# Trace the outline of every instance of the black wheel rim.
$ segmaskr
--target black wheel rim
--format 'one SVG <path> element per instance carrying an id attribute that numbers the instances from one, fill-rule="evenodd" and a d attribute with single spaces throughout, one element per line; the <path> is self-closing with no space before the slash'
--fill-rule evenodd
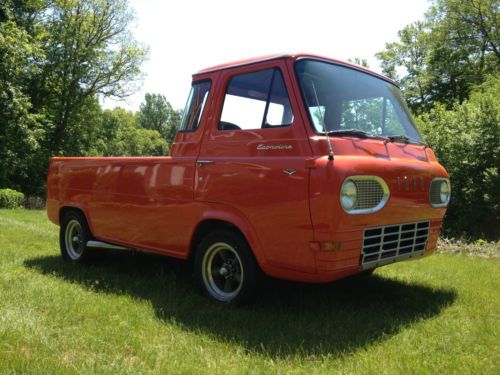
<path id="1" fill-rule="evenodd" d="M 234 248 L 230 245 L 223 242 L 212 244 L 205 253 L 202 264 L 202 269 L 203 281 L 208 292 L 216 299 L 220 301 L 228 302 L 235 298 L 240 293 L 244 279 L 244 271 L 240 257 Z"/>

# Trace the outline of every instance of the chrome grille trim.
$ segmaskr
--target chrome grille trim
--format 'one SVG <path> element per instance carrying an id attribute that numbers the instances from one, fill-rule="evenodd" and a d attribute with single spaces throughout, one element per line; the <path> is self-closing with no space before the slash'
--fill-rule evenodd
<path id="1" fill-rule="evenodd" d="M 381 177 L 370 175 L 358 175 L 356 176 L 350 176 L 345 180 L 343 184 L 347 181 L 351 181 L 356 185 L 357 191 L 357 200 L 355 205 L 349 210 L 344 210 L 349 214 L 363 214 L 376 212 L 382 209 L 389 199 L 390 193 L 387 183 Z"/>
<path id="2" fill-rule="evenodd" d="M 429 237 L 430 221 L 421 221 L 419 222 L 414 222 L 368 228 L 364 229 L 363 238 L 361 260 L 361 269 L 368 269 L 401 260 L 417 256 L 423 255 Z"/>

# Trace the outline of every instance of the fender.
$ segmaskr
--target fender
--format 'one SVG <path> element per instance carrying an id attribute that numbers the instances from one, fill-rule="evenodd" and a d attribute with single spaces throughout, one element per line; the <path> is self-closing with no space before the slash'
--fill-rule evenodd
<path id="1" fill-rule="evenodd" d="M 84 204 L 81 202 L 65 202 L 62 204 L 60 204 L 56 212 L 57 212 L 57 220 L 60 221 L 61 217 L 61 213 L 63 209 L 77 209 L 81 211 L 84 215 L 91 233 L 94 233 L 90 217 L 86 209 Z"/>
<path id="2" fill-rule="evenodd" d="M 264 270 L 268 268 L 268 264 L 263 247 L 253 227 L 250 222 L 242 212 L 232 206 L 218 203 L 205 202 L 206 206 L 206 209 L 202 211 L 201 216 L 191 232 L 191 242 L 193 241 L 196 230 L 203 221 L 211 219 L 219 220 L 227 222 L 238 228 L 243 234 L 248 242 L 259 265 Z"/>

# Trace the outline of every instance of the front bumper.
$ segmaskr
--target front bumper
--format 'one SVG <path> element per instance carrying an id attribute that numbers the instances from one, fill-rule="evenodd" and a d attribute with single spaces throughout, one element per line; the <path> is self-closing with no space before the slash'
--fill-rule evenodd
<path id="1" fill-rule="evenodd" d="M 378 227 L 366 228 L 363 232 L 363 241 L 360 262 L 361 269 L 365 270 L 402 260 L 417 257 L 421 257 L 424 253 L 429 236 L 430 223 L 428 220 L 419 222 L 405 223 Z"/>
<path id="2" fill-rule="evenodd" d="M 408 222 L 351 230 L 344 230 L 335 233 L 335 239 L 341 244 L 332 251 L 324 251 L 320 250 L 316 252 L 316 268 L 318 273 L 331 274 L 331 280 L 337 279 L 335 273 L 355 273 L 399 261 L 410 259 L 416 259 L 433 253 L 436 247 L 441 228 L 442 220 L 421 220 L 417 222 Z"/>

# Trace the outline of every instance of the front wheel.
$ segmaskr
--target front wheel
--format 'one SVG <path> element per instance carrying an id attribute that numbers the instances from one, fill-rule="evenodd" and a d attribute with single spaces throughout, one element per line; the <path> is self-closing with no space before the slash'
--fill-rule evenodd
<path id="1" fill-rule="evenodd" d="M 233 232 L 223 231 L 216 231 L 206 237 L 202 240 L 197 249 L 195 263 L 195 271 L 198 283 L 205 294 L 215 301 L 228 304 L 239 304 L 247 301 L 252 297 L 256 287 L 259 269 L 256 261 L 246 241 L 239 235 Z"/>

